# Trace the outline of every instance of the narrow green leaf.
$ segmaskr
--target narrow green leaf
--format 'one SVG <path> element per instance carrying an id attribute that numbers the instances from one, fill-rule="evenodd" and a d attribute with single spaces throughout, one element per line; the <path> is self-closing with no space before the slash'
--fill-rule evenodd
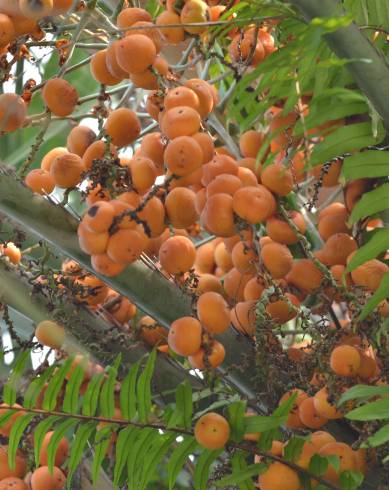
<path id="1" fill-rule="evenodd" d="M 194 437 L 185 437 L 183 441 L 175 448 L 170 457 L 167 466 L 168 480 L 168 484 L 169 490 L 173 490 L 176 480 L 181 470 L 188 458 L 196 449 L 198 445 Z"/>
<path id="2" fill-rule="evenodd" d="M 35 465 L 38 466 L 40 465 L 40 454 L 43 441 L 46 434 L 51 428 L 60 418 L 59 416 L 49 416 L 41 421 L 34 429 L 34 449 Z"/>
<path id="3" fill-rule="evenodd" d="M 88 384 L 88 386 L 83 398 L 82 409 L 82 414 L 86 416 L 95 416 L 96 414 L 100 392 L 100 389 L 104 379 L 104 373 L 100 373 L 97 375 L 92 377 Z"/>
<path id="4" fill-rule="evenodd" d="M 86 444 L 91 437 L 97 426 L 97 422 L 93 421 L 88 422 L 80 425 L 76 431 L 71 445 L 68 466 L 68 481 L 71 481 L 72 477 L 77 469 L 83 457 Z"/>
<path id="5" fill-rule="evenodd" d="M 335 455 L 327 455 L 326 458 L 329 464 L 337 471 L 339 471 L 340 467 L 340 460 L 339 456 Z"/>
<path id="6" fill-rule="evenodd" d="M 294 462 L 300 457 L 303 447 L 306 441 L 306 439 L 302 437 L 298 436 L 292 436 L 294 437 L 290 438 L 284 448 L 284 456 L 286 460 Z"/>
<path id="7" fill-rule="evenodd" d="M 116 443 L 116 453 L 114 471 L 114 488 L 117 488 L 121 480 L 123 471 L 126 465 L 128 457 L 128 448 L 133 445 L 133 441 L 141 429 L 131 426 L 127 426 L 119 431 L 118 436 Z"/>
<path id="8" fill-rule="evenodd" d="M 195 469 L 194 478 L 194 486 L 196 490 L 207 490 L 207 484 L 212 463 L 219 457 L 223 450 L 216 450 L 214 451 L 204 450 L 198 459 Z"/>
<path id="9" fill-rule="evenodd" d="M 136 412 L 136 382 L 140 364 L 137 361 L 130 369 L 127 375 L 124 379 L 121 384 L 120 397 L 120 407 L 123 419 L 127 420 L 131 420 L 135 418 Z"/>
<path id="10" fill-rule="evenodd" d="M 347 266 L 347 273 L 353 270 L 357 267 L 363 264 L 367 261 L 375 258 L 381 253 L 385 251 L 389 248 L 389 228 L 383 228 L 376 231 L 373 236 L 369 239 L 367 243 L 360 247 L 353 256 Z"/>
<path id="11" fill-rule="evenodd" d="M 234 454 L 231 460 L 232 473 L 235 475 L 239 472 L 245 471 L 248 467 L 244 453 L 239 451 Z M 238 482 L 239 490 L 255 490 L 254 480 L 250 477 L 241 482 Z"/>
<path id="12" fill-rule="evenodd" d="M 389 297 L 389 273 L 386 273 L 382 278 L 379 286 L 372 296 L 365 305 L 362 310 L 358 318 L 359 322 L 363 320 L 378 306 L 381 301 Z"/>
<path id="13" fill-rule="evenodd" d="M 389 208 L 389 183 L 386 183 L 369 192 L 364 193 L 352 210 L 349 220 L 349 224 L 354 224 L 359 220 L 372 215 Z"/>
<path id="14" fill-rule="evenodd" d="M 77 413 L 78 409 L 80 394 L 80 389 L 85 377 L 85 370 L 82 365 L 78 364 L 73 371 L 71 376 L 66 385 L 65 394 L 63 404 L 63 411 L 66 413 Z"/>
<path id="15" fill-rule="evenodd" d="M 358 420 L 362 421 L 375 420 L 389 419 L 389 398 L 374 401 L 366 404 L 353 410 L 345 415 L 346 418 L 350 420 Z"/>
<path id="16" fill-rule="evenodd" d="M 17 391 L 19 387 L 19 383 L 27 363 L 30 357 L 30 351 L 26 350 L 21 353 L 18 357 L 13 367 L 7 383 L 5 385 L 3 389 L 3 402 L 9 405 L 14 405 L 16 401 L 17 397 Z"/>
<path id="17" fill-rule="evenodd" d="M 366 399 L 378 396 L 389 396 L 389 386 L 377 386 L 359 385 L 355 385 L 342 394 L 339 400 L 338 405 L 340 405 L 350 400 Z"/>
<path id="18" fill-rule="evenodd" d="M 128 488 L 135 488 L 138 481 L 138 475 L 141 468 L 142 461 L 145 454 L 146 454 L 154 440 L 158 437 L 158 432 L 150 428 L 146 428 L 141 430 L 138 434 L 137 438 L 133 445 L 132 451 L 128 453 L 127 467 L 128 481 Z"/>
<path id="19" fill-rule="evenodd" d="M 94 486 L 99 478 L 100 469 L 105 458 L 107 453 L 114 427 L 116 427 L 115 424 L 110 424 L 103 427 L 98 431 L 96 433 L 94 443 L 94 456 L 91 469 L 92 475 L 92 482 Z"/>
<path id="20" fill-rule="evenodd" d="M 230 437 L 232 441 L 238 442 L 241 440 L 245 432 L 245 425 L 246 401 L 237 401 L 228 405 L 228 416 L 229 424 L 231 429 L 231 433 Z"/>
<path id="21" fill-rule="evenodd" d="M 357 490 L 363 482 L 364 478 L 363 474 L 359 472 L 348 470 L 347 471 L 343 471 L 340 475 L 340 486 L 341 490 Z"/>
<path id="22" fill-rule="evenodd" d="M 389 440 L 389 424 L 387 424 L 382 427 L 374 434 L 368 438 L 368 441 L 361 446 L 363 447 L 376 447 L 384 444 L 388 442 Z"/>
<path id="23" fill-rule="evenodd" d="M 138 380 L 137 387 L 138 413 L 139 418 L 140 422 L 145 423 L 147 422 L 149 414 L 151 410 L 152 401 L 151 392 L 151 382 L 154 370 L 156 358 L 156 349 L 152 349 L 154 350 L 149 354 L 145 368 Z"/>
<path id="24" fill-rule="evenodd" d="M 377 138 L 372 135 L 370 123 L 366 122 L 367 123 L 358 123 L 340 127 L 330 134 L 320 143 L 315 146 L 310 161 L 311 166 L 324 163 L 337 156 L 343 155 L 345 153 L 352 152 L 360 149 L 369 146 L 379 143 L 385 135 L 381 126 L 379 129 Z"/>
<path id="25" fill-rule="evenodd" d="M 178 410 L 182 413 L 183 417 L 183 424 L 185 429 L 190 429 L 192 424 L 193 408 L 192 398 L 193 394 L 192 392 L 192 388 L 187 379 L 181 384 L 179 385 L 176 391 L 176 406 Z"/>
<path id="26" fill-rule="evenodd" d="M 101 389 L 99 400 L 100 411 L 102 416 L 107 418 L 111 418 L 114 416 L 115 408 L 115 388 L 117 380 L 117 368 L 111 366 L 107 368 L 107 373 L 108 375 L 105 379 Z"/>
<path id="27" fill-rule="evenodd" d="M 64 382 L 65 378 L 71 367 L 73 360 L 74 359 L 70 358 L 63 363 L 53 375 L 53 376 L 49 382 L 43 398 L 42 409 L 49 411 L 53 411 L 57 404 L 57 400 L 60 392 L 63 387 Z"/>
<path id="28" fill-rule="evenodd" d="M 296 393 L 295 391 L 292 395 L 279 405 L 275 411 L 273 412 L 273 416 L 275 416 L 279 417 L 284 416 L 284 417 L 288 416 L 294 405 L 298 395 L 297 391 Z"/>
<path id="29" fill-rule="evenodd" d="M 245 433 L 251 433 L 262 432 L 277 428 L 284 424 L 286 420 L 287 416 L 253 416 L 251 417 L 245 417 L 244 421 L 245 423 Z"/>
<path id="30" fill-rule="evenodd" d="M 13 425 L 9 436 L 8 449 L 8 463 L 11 469 L 15 469 L 15 462 L 17 450 L 21 439 L 26 429 L 33 419 L 38 414 L 30 413 L 29 413 L 17 418 Z"/>
<path id="31" fill-rule="evenodd" d="M 239 472 L 235 472 L 222 478 L 222 479 L 215 482 L 215 485 L 222 488 L 228 486 L 237 485 L 247 480 L 254 476 L 258 475 L 262 473 L 267 470 L 267 465 L 263 463 L 253 464 L 248 466 L 244 469 Z"/>
<path id="32" fill-rule="evenodd" d="M 47 465 L 49 468 L 50 473 L 55 464 L 55 460 L 56 452 L 60 442 L 66 434 L 71 428 L 77 426 L 78 420 L 69 418 L 62 421 L 55 429 L 50 439 L 48 446 L 47 445 L 48 461 Z"/>
<path id="33" fill-rule="evenodd" d="M 163 434 L 165 435 L 160 435 L 149 452 L 145 456 L 143 460 L 143 464 L 142 475 L 139 482 L 138 487 L 139 490 L 146 490 L 148 484 L 155 474 L 156 469 L 158 465 L 162 460 L 176 438 L 175 434 Z"/>
<path id="34" fill-rule="evenodd" d="M 35 378 L 29 385 L 24 395 L 23 404 L 24 407 L 30 409 L 35 407 L 40 394 L 41 394 L 43 389 L 46 382 L 51 376 L 56 368 L 56 366 L 52 365 L 46 369 L 41 373 L 39 377 Z"/>
<path id="35" fill-rule="evenodd" d="M 346 181 L 364 178 L 386 177 L 389 173 L 389 152 L 376 150 L 367 150 L 350 156 L 344 159 L 342 166 L 340 181 Z"/>
<path id="36" fill-rule="evenodd" d="M 326 473 L 328 466 L 328 461 L 326 457 L 321 456 L 318 454 L 314 454 L 311 458 L 309 462 L 309 471 L 315 475 L 318 476 L 322 476 Z"/>

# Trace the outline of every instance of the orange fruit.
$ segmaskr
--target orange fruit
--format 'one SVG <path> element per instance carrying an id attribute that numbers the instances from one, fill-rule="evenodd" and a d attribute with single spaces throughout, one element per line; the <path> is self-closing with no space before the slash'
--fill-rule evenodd
<path id="1" fill-rule="evenodd" d="M 188 175 L 201 166 L 203 161 L 203 154 L 200 146 L 195 139 L 189 136 L 178 136 L 167 145 L 164 155 L 164 158 L 167 166 L 171 173 L 175 175 L 182 176 Z"/>
<path id="2" fill-rule="evenodd" d="M 349 345 L 341 345 L 334 348 L 331 353 L 330 360 L 330 366 L 332 370 L 336 374 L 340 376 L 351 377 L 356 376 L 361 364 L 361 357 L 359 353 L 357 348 Z"/>
<path id="3" fill-rule="evenodd" d="M 281 324 L 286 323 L 297 316 L 296 308 L 298 310 L 300 303 L 297 297 L 289 293 L 285 293 L 285 297 L 288 299 L 279 299 L 273 302 L 269 302 L 266 307 L 266 311 L 272 318 L 276 323 Z M 288 302 L 288 301 L 292 304 L 292 308 Z"/>
<path id="4" fill-rule="evenodd" d="M 338 472 L 330 463 L 323 477 L 323 478 L 333 483 L 338 483 L 340 474 L 345 471 L 351 471 L 355 470 L 356 464 L 353 451 L 347 444 L 340 442 L 333 442 L 327 444 L 320 449 L 319 454 L 322 456 L 336 456 L 339 458 L 340 466 Z"/>
<path id="5" fill-rule="evenodd" d="M 118 64 L 123 71 L 130 74 L 144 72 L 154 62 L 157 52 L 154 42 L 147 36 L 140 34 L 132 34 L 134 35 L 124 37 L 118 41 L 116 48 L 116 57 Z"/>
<path id="6" fill-rule="evenodd" d="M 76 107 L 78 100 L 78 93 L 75 87 L 65 80 L 60 78 L 53 78 L 46 82 L 42 90 L 42 98 L 49 109 L 56 115 L 62 117 L 70 115 Z"/>
<path id="7" fill-rule="evenodd" d="M 82 159 L 78 155 L 71 153 L 67 153 L 61 156 L 57 156 L 53 161 L 50 168 L 50 173 L 57 186 L 63 188 L 71 188 L 77 186 L 81 181 L 83 172 L 86 170 Z"/>
<path id="8" fill-rule="evenodd" d="M 231 310 L 230 314 L 230 318 L 233 325 L 238 331 L 244 334 L 252 336 L 255 332 L 255 326 L 256 316 L 255 311 L 256 301 L 242 301 L 237 303 Z"/>
<path id="9" fill-rule="evenodd" d="M 263 185 L 276 194 L 280 196 L 285 196 L 290 193 L 293 189 L 293 185 L 294 185 L 292 172 L 286 167 L 280 163 L 274 163 L 269 165 L 262 169 L 261 174 L 261 181 Z"/>
<path id="10" fill-rule="evenodd" d="M 173 236 L 163 243 L 159 251 L 159 260 L 164 270 L 170 274 L 181 274 L 190 270 L 194 264 L 196 256 L 196 250 L 191 240 L 183 236 Z"/>
<path id="11" fill-rule="evenodd" d="M 119 147 L 126 146 L 130 144 L 138 138 L 141 130 L 141 124 L 135 112 L 130 109 L 122 107 L 111 112 L 107 119 L 104 127 L 106 132 L 111 138 L 113 144 Z"/>
<path id="12" fill-rule="evenodd" d="M 299 408 L 303 401 L 309 397 L 303 390 L 295 388 L 285 393 L 281 398 L 279 402 L 279 405 L 287 401 L 293 394 L 297 393 L 296 399 L 286 421 L 285 426 L 294 429 L 304 428 L 304 425 L 301 420 L 299 414 Z"/>
<path id="13" fill-rule="evenodd" d="M 240 136 L 239 143 L 240 150 L 244 158 L 251 158 L 256 159 L 259 151 L 263 143 L 264 136 L 262 132 L 253 130 L 249 130 L 244 133 Z"/>
<path id="14" fill-rule="evenodd" d="M 321 427 L 327 423 L 328 419 L 318 413 L 315 407 L 314 398 L 311 397 L 306 399 L 300 404 L 299 409 L 299 416 L 302 423 L 307 427 L 312 429 L 316 429 Z"/>
<path id="15" fill-rule="evenodd" d="M 297 243 L 299 239 L 292 227 L 283 219 L 275 215 L 269 218 L 266 222 L 266 231 L 268 236 L 273 240 L 277 242 L 282 244 L 289 245 Z M 288 214 L 290 218 L 301 233 L 304 234 L 306 230 L 306 224 L 302 214 L 296 211 L 293 211 Z"/>
<path id="16" fill-rule="evenodd" d="M 197 315 L 204 328 L 209 332 L 215 334 L 221 333 L 228 329 L 230 322 L 230 313 L 227 303 L 220 293 L 210 291 L 205 293 L 200 296 L 197 302 Z"/>
<path id="17" fill-rule="evenodd" d="M 54 465 L 58 467 L 63 465 L 68 456 L 69 450 L 69 442 L 64 436 L 60 441 L 55 454 Z M 39 459 L 40 465 L 44 466 L 48 464 L 48 454 L 47 449 L 50 441 L 54 433 L 52 430 L 44 436 L 40 452 L 40 457 Z"/>
<path id="18" fill-rule="evenodd" d="M 251 224 L 254 224 L 262 222 L 271 217 L 276 212 L 276 202 L 273 195 L 262 184 L 255 187 L 244 187 L 236 191 L 233 197 L 233 211 L 241 218 Z"/>
<path id="19" fill-rule="evenodd" d="M 177 106 L 167 110 L 162 117 L 161 126 L 162 131 L 167 138 L 172 139 L 182 136 L 191 136 L 199 131 L 201 123 L 200 115 L 195 109 L 185 106 Z M 200 165 L 202 162 L 202 156 L 201 158 Z"/>
<path id="20" fill-rule="evenodd" d="M 197 220 L 199 216 L 196 210 L 195 201 L 196 196 L 193 191 L 184 187 L 178 187 L 171 190 L 168 194 L 165 201 L 165 206 L 167 215 L 172 226 L 176 228 L 186 228 L 194 224 Z"/>
<path id="21" fill-rule="evenodd" d="M 201 348 L 195 353 L 189 356 L 188 359 L 189 362 L 193 368 L 203 370 L 209 367 L 214 369 L 218 367 L 223 363 L 225 356 L 225 350 L 223 345 L 219 341 L 214 340 L 210 346 L 209 345 L 206 353 L 205 349 Z"/>
<path id="22" fill-rule="evenodd" d="M 185 37 L 185 33 L 183 27 L 178 26 L 181 22 L 180 16 L 176 12 L 170 11 L 163 11 L 156 19 L 156 25 L 161 26 L 159 29 L 165 40 L 170 44 L 177 44 L 183 41 Z M 171 27 L 162 27 L 167 26 L 174 24 L 177 26 Z"/>
<path id="23" fill-rule="evenodd" d="M 0 448 L 0 481 L 12 477 L 23 478 L 27 471 L 27 461 L 25 456 L 20 449 L 17 450 L 15 464 L 15 468 L 11 470 L 8 464 L 8 446 L 2 445 Z"/>
<path id="24" fill-rule="evenodd" d="M 310 259 L 298 259 L 293 261 L 292 267 L 286 278 L 287 282 L 291 284 L 299 289 L 303 292 L 309 293 L 319 288 L 321 283 L 323 279 L 323 273 L 319 270 L 314 262 Z"/>
<path id="25" fill-rule="evenodd" d="M 171 324 L 168 335 L 168 343 L 170 348 L 179 355 L 186 356 L 193 355 L 200 349 L 201 345 L 202 328 L 200 323 L 196 318 L 190 317 L 183 317 L 176 320 Z"/>
<path id="26" fill-rule="evenodd" d="M 293 470 L 289 467 L 279 462 L 274 462 L 269 465 L 267 470 L 258 477 L 259 486 L 261 490 L 300 490 L 301 486 L 300 480 L 297 472 Z"/>
<path id="27" fill-rule="evenodd" d="M 226 419 L 220 415 L 214 412 L 210 412 L 200 417 L 196 424 L 195 423 L 194 433 L 196 440 L 201 446 L 209 450 L 215 450 L 224 447 L 230 436 L 230 430 L 229 425 Z"/>
<path id="28" fill-rule="evenodd" d="M 38 341 L 42 344 L 53 349 L 61 349 L 66 337 L 65 329 L 60 325 L 52 321 L 46 320 L 40 322 L 37 326 L 35 330 L 35 335 Z"/>
<path id="29" fill-rule="evenodd" d="M 261 258 L 264 265 L 274 279 L 279 279 L 284 277 L 291 271 L 293 264 L 293 257 L 290 251 L 287 246 L 274 242 L 275 243 L 270 243 L 261 248 Z"/>
<path id="30" fill-rule="evenodd" d="M 228 237 L 234 235 L 235 231 L 235 227 L 233 211 L 233 198 L 227 194 L 220 193 L 212 195 L 208 198 L 200 216 L 200 221 L 206 230 L 220 237 Z"/>
<path id="31" fill-rule="evenodd" d="M 111 47 L 111 50 L 106 49 L 100 50 L 94 53 L 91 59 L 90 64 L 90 69 L 92 77 L 100 84 L 110 86 L 120 83 L 122 79 L 126 77 L 126 73 L 119 65 L 117 70 L 115 70 L 115 74 L 119 74 L 125 73 L 125 75 L 118 77 L 112 73 L 111 67 L 116 66 L 117 62 L 117 57 L 114 58 L 115 66 L 112 61 L 113 57 Z M 114 48 L 116 54 L 118 47 L 119 40 Z"/>
<path id="32" fill-rule="evenodd" d="M 66 478 L 63 472 L 58 468 L 54 466 L 52 474 L 47 466 L 41 466 L 34 471 L 31 476 L 31 490 L 40 490 L 44 489 L 49 490 L 62 490 L 65 486 L 66 482 Z"/>
<path id="33" fill-rule="evenodd" d="M 45 170 L 41 169 L 32 169 L 27 175 L 25 179 L 25 183 L 27 187 L 28 187 L 35 193 L 43 195 L 47 194 L 51 194 L 55 187 L 55 183 L 53 178 L 49 172 Z"/>
<path id="34" fill-rule="evenodd" d="M 314 397 L 314 404 L 316 412 L 323 417 L 330 419 L 335 419 L 342 418 L 342 413 L 338 411 L 335 405 L 329 401 L 328 395 L 329 397 L 328 391 L 326 387 L 324 387 L 317 392 Z"/>
<path id="35" fill-rule="evenodd" d="M 0 94 L 0 132 L 10 132 L 14 131 L 19 128 L 22 127 L 27 117 L 27 107 L 23 99 L 19 95 L 11 93 Z"/>

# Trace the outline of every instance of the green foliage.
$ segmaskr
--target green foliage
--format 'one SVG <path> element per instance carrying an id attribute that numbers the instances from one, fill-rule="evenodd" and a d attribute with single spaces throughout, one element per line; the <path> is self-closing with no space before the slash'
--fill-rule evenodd
<path id="1" fill-rule="evenodd" d="M 351 213 L 349 221 L 352 224 L 366 217 L 385 210 L 389 208 L 389 183 L 385 183 L 371 191 L 364 194 L 359 200 L 354 207 Z"/>

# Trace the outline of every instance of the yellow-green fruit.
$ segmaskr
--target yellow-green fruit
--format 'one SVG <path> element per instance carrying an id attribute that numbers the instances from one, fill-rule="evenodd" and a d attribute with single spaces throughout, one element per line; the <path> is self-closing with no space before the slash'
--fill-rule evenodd
<path id="1" fill-rule="evenodd" d="M 202 0 L 187 0 L 181 12 L 181 16 L 180 16 L 182 24 L 198 23 L 207 22 L 209 19 L 209 8 L 207 4 Z M 205 26 L 194 26 L 192 27 L 183 25 L 184 29 L 188 32 L 192 34 L 200 34 L 204 32 L 208 28 Z"/>
<path id="2" fill-rule="evenodd" d="M 55 322 L 48 320 L 46 320 L 39 323 L 35 331 L 35 335 L 38 341 L 42 344 L 48 347 L 55 349 L 61 349 L 65 340 L 66 334 L 64 328 L 60 325 Z"/>

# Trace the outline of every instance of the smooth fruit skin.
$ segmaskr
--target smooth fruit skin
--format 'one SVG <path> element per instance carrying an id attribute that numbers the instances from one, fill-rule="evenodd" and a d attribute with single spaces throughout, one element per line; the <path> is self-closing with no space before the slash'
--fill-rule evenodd
<path id="1" fill-rule="evenodd" d="M 337 483 L 339 480 L 339 476 L 342 472 L 350 470 L 355 470 L 356 466 L 356 463 L 353 451 L 347 444 L 340 442 L 332 442 L 334 443 L 329 443 L 322 447 L 319 452 L 320 456 L 329 456 L 331 455 L 338 456 L 340 464 L 339 471 L 336 471 L 334 467 L 329 463 L 326 473 L 322 477 L 333 483 Z"/>
<path id="2" fill-rule="evenodd" d="M 4 479 L 0 481 L 0 490 L 28 490 L 28 486 L 27 485 L 22 479 L 15 477 L 10 477 Z"/>
<path id="3" fill-rule="evenodd" d="M 124 29 L 131 26 L 137 22 L 142 21 L 151 21 L 152 19 L 151 15 L 144 9 L 140 8 L 136 8 L 130 7 L 132 8 L 126 8 L 121 11 L 118 16 L 116 21 L 117 25 L 120 29 Z"/>
<path id="4" fill-rule="evenodd" d="M 261 490 L 300 490 L 301 484 L 297 473 L 293 470 L 287 466 L 279 462 L 271 463 L 267 471 L 260 475 L 258 479 L 259 486 Z"/>
<path id="5" fill-rule="evenodd" d="M 206 330 L 215 334 L 221 333 L 228 329 L 230 322 L 230 314 L 227 302 L 224 299 L 221 295 L 216 292 L 207 292 L 200 296 L 197 303 L 197 315 Z"/>
<path id="6" fill-rule="evenodd" d="M 118 84 L 125 77 L 117 77 L 113 75 L 109 69 L 108 64 L 108 49 L 104 49 L 96 52 L 92 57 L 90 63 L 90 70 L 93 77 L 97 82 L 101 84 L 110 86 Z"/>
<path id="7" fill-rule="evenodd" d="M 223 345 L 219 342 L 215 340 L 212 344 L 208 347 L 209 351 L 207 354 L 203 348 L 199 349 L 196 353 L 188 357 L 189 362 L 193 368 L 203 370 L 210 368 L 216 368 L 220 366 L 223 362 L 225 357 L 225 350 Z"/>
<path id="8" fill-rule="evenodd" d="M 165 271 L 171 274 L 181 274 L 188 271 L 193 267 L 196 256 L 196 250 L 191 240 L 182 236 L 173 236 L 163 243 L 159 251 L 159 259 L 162 266 Z"/>
<path id="9" fill-rule="evenodd" d="M 96 140 L 96 135 L 94 131 L 88 127 L 82 125 L 78 125 L 71 130 L 67 138 L 67 148 L 70 153 L 75 153 L 82 158 L 87 148 Z"/>
<path id="10" fill-rule="evenodd" d="M 41 195 L 50 194 L 54 190 L 55 186 L 55 182 L 53 178 L 50 173 L 44 170 L 40 169 L 33 169 L 26 175 L 25 182 L 26 186 L 30 188 L 33 192 Z"/>
<path id="11" fill-rule="evenodd" d="M 126 72 L 131 74 L 134 73 L 139 73 L 145 71 L 148 67 L 152 65 L 155 59 L 157 52 L 155 45 L 151 39 L 141 34 L 133 34 L 135 35 L 128 36 L 118 41 L 116 49 L 117 62 L 121 69 Z"/>
<path id="12" fill-rule="evenodd" d="M 38 324 L 35 331 L 35 335 L 38 341 L 44 345 L 50 347 L 54 349 L 60 349 L 64 343 L 66 335 L 64 328 L 60 325 L 54 322 L 49 320 L 45 320 Z"/>
<path id="13" fill-rule="evenodd" d="M 75 87 L 65 80 L 58 78 L 54 78 L 47 81 L 42 90 L 42 96 L 45 103 L 50 110 L 56 115 L 60 117 L 64 117 L 70 115 L 75 108 L 78 101 L 78 93 Z"/>
<path id="14" fill-rule="evenodd" d="M 77 155 L 72 153 L 68 153 L 61 156 L 59 156 L 54 159 L 50 168 L 50 173 L 58 187 L 65 188 L 69 188 L 77 186 L 81 182 L 82 174 L 85 170 L 84 161 Z"/>
<path id="15" fill-rule="evenodd" d="M 141 130 L 141 124 L 135 112 L 127 108 L 120 108 L 113 111 L 108 117 L 104 127 L 107 133 L 111 138 L 113 144 L 119 147 L 126 146 L 130 144 L 138 138 Z"/>
<path id="16" fill-rule="evenodd" d="M 16 94 L 10 93 L 0 94 L 0 132 L 11 132 L 16 130 L 20 128 L 24 123 L 26 119 L 27 115 L 27 107 L 24 101 L 21 97 Z"/>
<path id="17" fill-rule="evenodd" d="M 271 217 L 276 212 L 276 202 L 274 197 L 268 189 L 261 185 L 254 187 L 243 187 L 236 192 L 233 197 L 233 210 L 237 215 L 251 224 L 261 223 Z"/>
<path id="18" fill-rule="evenodd" d="M 299 415 L 300 419 L 305 426 L 312 429 L 317 429 L 321 427 L 326 424 L 328 420 L 317 412 L 315 408 L 314 402 L 314 398 L 307 398 L 300 404 L 299 409 Z"/>
<path id="19" fill-rule="evenodd" d="M 342 345 L 337 347 L 331 352 L 330 361 L 330 367 L 336 374 L 340 376 L 351 377 L 356 376 L 361 364 L 361 357 L 358 351 L 355 347 L 348 345 Z"/>
<path id="20" fill-rule="evenodd" d="M 48 466 L 41 466 L 32 473 L 31 480 L 31 490 L 62 490 L 65 486 L 66 482 L 66 478 L 62 471 L 57 467 L 54 466 L 52 474 L 50 472 Z"/>
<path id="21" fill-rule="evenodd" d="M 8 464 L 8 446 L 0 446 L 0 481 L 6 478 L 12 477 L 23 478 L 27 471 L 27 464 L 26 459 L 23 453 L 19 450 L 17 450 L 16 457 L 15 468 L 11 470 Z"/>
<path id="22" fill-rule="evenodd" d="M 224 447 L 228 441 L 230 434 L 230 428 L 226 419 L 222 416 L 214 412 L 209 412 L 201 417 L 197 422 L 194 429 L 195 438 L 200 445 L 209 450 L 215 450 Z"/>
<path id="23" fill-rule="evenodd" d="M 54 465 L 58 467 L 63 465 L 68 456 L 69 450 L 69 442 L 64 436 L 60 441 L 55 454 Z M 47 451 L 49 443 L 54 433 L 53 431 L 49 431 L 44 437 L 41 448 L 40 454 L 40 458 L 39 460 L 41 465 L 43 466 L 48 464 L 48 453 Z"/>
<path id="24" fill-rule="evenodd" d="M 3 13 L 0 13 L 0 47 L 5 47 L 14 37 L 16 35 L 14 25 L 11 18 L 7 15 Z"/>
<path id="25" fill-rule="evenodd" d="M 164 159 L 168 168 L 172 174 L 180 176 L 186 176 L 201 166 L 203 162 L 203 153 L 200 146 L 195 139 L 189 136 L 179 136 L 173 140 L 168 144 L 164 153 Z"/>
<path id="26" fill-rule="evenodd" d="M 173 322 L 170 327 L 168 337 L 168 343 L 170 348 L 179 355 L 186 356 L 193 355 L 200 349 L 202 330 L 200 322 L 196 319 L 191 317 L 182 317 Z"/>
<path id="27" fill-rule="evenodd" d="M 161 128 L 162 132 L 167 138 L 172 139 L 182 136 L 191 136 L 198 132 L 200 128 L 201 122 L 200 116 L 198 112 L 190 107 L 182 106 L 178 106 L 167 110 L 163 116 L 161 123 Z"/>

